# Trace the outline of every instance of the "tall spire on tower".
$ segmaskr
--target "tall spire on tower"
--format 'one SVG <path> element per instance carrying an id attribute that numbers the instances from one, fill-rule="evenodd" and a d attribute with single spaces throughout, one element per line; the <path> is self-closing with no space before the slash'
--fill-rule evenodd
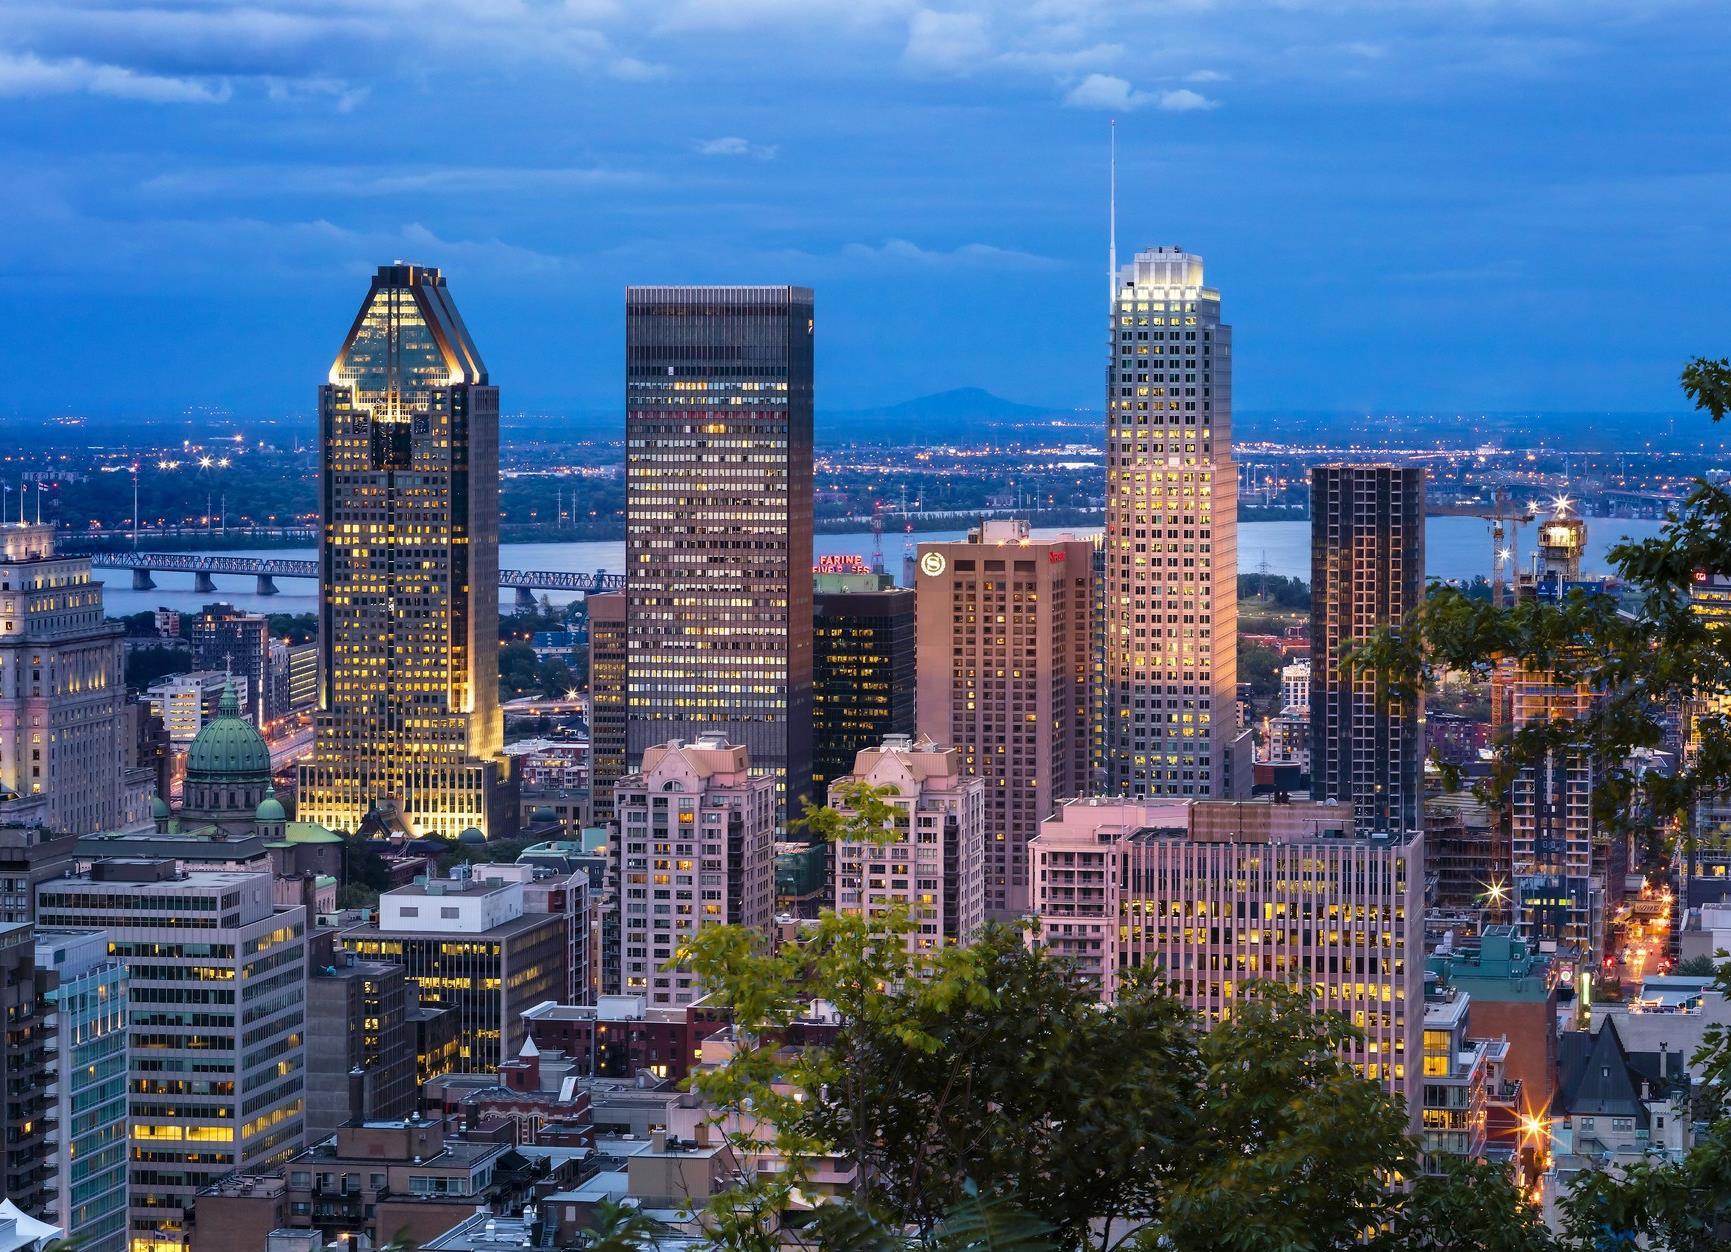
<path id="1" fill-rule="evenodd" d="M 1115 299 L 1117 278 L 1116 245 L 1116 128 L 1115 118 L 1109 122 L 1109 256 L 1108 260 L 1109 304 Z"/>

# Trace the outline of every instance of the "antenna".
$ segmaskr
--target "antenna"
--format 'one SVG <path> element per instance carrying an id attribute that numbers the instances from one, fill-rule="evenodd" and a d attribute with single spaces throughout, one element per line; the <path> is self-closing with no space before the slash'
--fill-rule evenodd
<path id="1" fill-rule="evenodd" d="M 1117 279 L 1116 240 L 1116 124 L 1113 118 L 1109 124 L 1109 286 L 1109 309 L 1114 308 Z"/>

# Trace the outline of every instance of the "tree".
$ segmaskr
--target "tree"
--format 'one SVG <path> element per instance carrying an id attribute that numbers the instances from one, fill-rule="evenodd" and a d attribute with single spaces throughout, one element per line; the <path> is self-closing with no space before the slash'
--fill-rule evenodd
<path id="1" fill-rule="evenodd" d="M 540 668 L 539 661 L 530 645 L 518 639 L 507 644 L 499 652 L 500 685 L 502 694 L 507 698 L 525 695 L 538 689 Z"/>
<path id="2" fill-rule="evenodd" d="M 563 660 L 549 659 L 541 664 L 538 677 L 538 684 L 543 695 L 550 699 L 563 699 L 575 686 L 575 680 L 568 666 Z"/>
<path id="3" fill-rule="evenodd" d="M 151 646 L 129 650 L 125 658 L 125 682 L 130 690 L 142 691 L 161 679 L 173 674 L 188 672 L 192 669 L 192 653 L 184 649 Z"/>
<path id="4" fill-rule="evenodd" d="M 1700 977 L 1713 977 L 1718 971 L 1718 962 L 1711 956 L 1703 954 L 1689 958 L 1678 963 L 1671 972 L 1676 975 Z"/>

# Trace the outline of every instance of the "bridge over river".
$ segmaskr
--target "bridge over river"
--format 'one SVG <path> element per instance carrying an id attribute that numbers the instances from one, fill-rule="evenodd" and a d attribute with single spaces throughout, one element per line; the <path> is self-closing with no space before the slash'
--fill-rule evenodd
<path id="1" fill-rule="evenodd" d="M 153 572 L 193 573 L 196 592 L 212 594 L 217 591 L 216 576 L 255 577 L 257 595 L 277 595 L 276 578 L 318 579 L 319 563 L 315 560 L 229 556 L 191 553 L 158 553 L 123 551 L 92 554 L 94 568 L 131 570 L 133 590 L 154 590 Z M 567 571 L 499 570 L 499 587 L 514 589 L 519 606 L 533 606 L 536 591 L 557 591 L 587 594 L 624 590 L 625 575 L 600 572 L 586 573 Z"/>

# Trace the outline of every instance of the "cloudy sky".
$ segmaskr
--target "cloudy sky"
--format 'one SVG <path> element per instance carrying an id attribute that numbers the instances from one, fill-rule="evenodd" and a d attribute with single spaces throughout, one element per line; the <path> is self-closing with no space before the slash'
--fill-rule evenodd
<path id="1" fill-rule="evenodd" d="M 622 287 L 629 282 L 799 282 L 818 290 L 820 408 L 856 407 L 969 384 L 1029 402 L 1097 407 L 1102 371 L 1107 122 L 1119 119 L 1121 247 L 1175 243 L 1202 254 L 1235 328 L 1240 408 L 1388 411 L 1677 410 L 1676 371 L 1688 353 L 1731 353 L 1731 98 L 1722 87 L 1731 35 L 1723 0 L 270 0 L 3 0 L 0 20 L 0 358 L 9 379 L 0 414 L 170 414 L 192 403 L 263 415 L 306 411 L 376 264 L 398 258 L 443 266 L 508 408 L 560 413 L 619 405 Z"/>

